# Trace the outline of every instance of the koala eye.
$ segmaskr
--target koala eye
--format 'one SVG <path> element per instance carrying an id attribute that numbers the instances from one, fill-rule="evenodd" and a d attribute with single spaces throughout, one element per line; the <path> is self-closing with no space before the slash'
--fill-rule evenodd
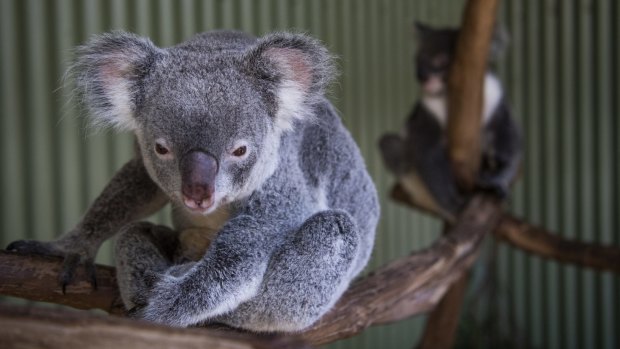
<path id="1" fill-rule="evenodd" d="M 165 147 L 165 146 L 158 142 L 156 142 L 155 145 L 155 150 L 157 154 L 162 155 L 166 155 L 170 153 L 169 149 Z"/>
<path id="2" fill-rule="evenodd" d="M 246 154 L 247 149 L 246 146 L 242 146 L 240 147 L 239 147 L 233 151 L 233 155 L 237 157 L 240 157 Z"/>

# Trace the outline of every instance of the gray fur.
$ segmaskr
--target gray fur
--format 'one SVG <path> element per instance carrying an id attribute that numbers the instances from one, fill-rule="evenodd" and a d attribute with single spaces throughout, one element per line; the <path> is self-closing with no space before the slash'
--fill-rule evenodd
<path id="1" fill-rule="evenodd" d="M 299 331 L 311 325 L 333 305 L 370 258 L 379 211 L 377 195 L 358 148 L 323 94 L 334 74 L 331 56 L 319 42 L 304 35 L 276 33 L 257 39 L 239 32 L 216 32 L 201 34 L 179 45 L 165 49 L 155 47 L 149 40 L 125 33 L 117 32 L 96 37 L 79 49 L 73 75 L 96 124 L 132 130 L 138 138 L 139 156 L 115 177 L 73 232 L 52 243 L 14 243 L 15 250 L 36 250 L 27 246 L 64 246 L 60 254 L 79 253 L 84 259 L 93 257 L 101 241 L 122 230 L 116 244 L 117 272 L 123 300 L 134 316 L 179 327 L 212 321 L 254 331 Z M 218 160 L 212 206 L 200 214 L 187 209 L 181 196 L 180 159 L 190 152 L 203 152 Z M 188 261 L 180 250 L 179 231 L 146 223 L 132 223 L 167 201 L 172 204 L 176 229 L 191 229 L 218 226 L 219 231 L 201 260 Z M 242 143 L 248 152 L 237 158 L 230 153 Z M 161 155 L 155 152 L 155 143 L 163 144 L 170 152 Z M 223 222 L 214 222 L 215 217 L 230 217 Z M 76 246 L 88 246 L 86 253 Z"/>

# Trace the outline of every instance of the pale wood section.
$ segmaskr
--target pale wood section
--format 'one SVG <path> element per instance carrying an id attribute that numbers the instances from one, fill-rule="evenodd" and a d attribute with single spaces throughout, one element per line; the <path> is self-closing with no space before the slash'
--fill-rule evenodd
<path id="1" fill-rule="evenodd" d="M 469 273 L 465 272 L 450 288 L 438 305 L 431 313 L 428 318 L 423 336 L 417 347 L 419 349 L 430 349 L 453 348 L 456 339 L 462 306 L 469 281 Z"/>
<path id="2" fill-rule="evenodd" d="M 176 348 L 193 349 L 191 348 L 230 349 L 309 348 L 309 346 L 293 336 L 263 336 L 206 329 L 186 329 L 174 328 L 118 317 L 97 315 L 92 313 L 46 308 L 31 308 L 0 305 L 0 348 L 8 349 L 19 348 L 38 348 L 59 349 L 78 348 L 82 349 L 111 348 L 153 349 Z"/>
<path id="3" fill-rule="evenodd" d="M 481 139 L 480 135 L 483 98 L 483 82 L 487 67 L 487 59 L 499 0 L 469 0 L 465 7 L 454 60 L 451 67 L 448 84 L 449 98 L 448 108 L 449 116 L 447 127 L 450 159 L 457 178 L 463 188 L 473 189 L 480 165 Z"/>

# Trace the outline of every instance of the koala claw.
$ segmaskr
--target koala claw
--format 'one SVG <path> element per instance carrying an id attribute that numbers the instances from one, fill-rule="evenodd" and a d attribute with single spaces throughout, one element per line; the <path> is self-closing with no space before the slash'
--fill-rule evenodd
<path id="1" fill-rule="evenodd" d="M 66 253 L 58 279 L 61 286 L 63 294 L 66 294 L 66 286 L 74 282 L 75 276 L 75 272 L 80 263 L 83 262 L 86 276 L 93 290 L 97 290 L 96 268 L 93 259 L 90 258 L 83 260 L 79 254 L 75 253 Z"/>
<path id="2" fill-rule="evenodd" d="M 60 273 L 58 277 L 59 283 L 61 285 L 63 294 L 66 294 L 66 286 L 72 282 L 74 278 L 75 270 L 79 264 L 80 258 L 78 254 L 71 253 L 66 255 L 62 265 Z"/>
<path id="3" fill-rule="evenodd" d="M 91 284 L 93 290 L 97 290 L 98 288 L 96 274 L 96 266 L 93 259 L 89 259 L 84 262 L 86 276 Z"/>
<path id="4" fill-rule="evenodd" d="M 5 249 L 9 251 L 14 251 L 21 254 L 31 254 L 49 256 L 60 257 L 64 258 L 62 266 L 58 278 L 59 285 L 61 286 L 63 294 L 66 294 L 66 286 L 70 284 L 74 281 L 75 271 L 79 264 L 83 261 L 85 268 L 86 274 L 94 290 L 97 290 L 96 271 L 94 262 L 92 258 L 85 258 L 77 253 L 68 253 L 61 251 L 53 246 L 51 242 L 43 242 L 32 240 L 20 240 L 10 243 Z"/>

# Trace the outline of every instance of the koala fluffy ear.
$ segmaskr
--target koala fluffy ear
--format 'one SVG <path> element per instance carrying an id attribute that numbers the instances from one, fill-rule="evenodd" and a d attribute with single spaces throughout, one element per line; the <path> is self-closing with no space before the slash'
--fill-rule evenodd
<path id="1" fill-rule="evenodd" d="M 432 30 L 429 26 L 421 22 L 416 20 L 413 25 L 412 28 L 413 37 L 415 41 L 419 42 L 428 32 Z"/>
<path id="2" fill-rule="evenodd" d="M 75 78 L 77 94 L 81 96 L 91 115 L 91 124 L 95 127 L 112 127 L 118 130 L 134 130 L 138 127 L 134 115 L 140 93 L 140 81 L 147 71 L 157 53 L 161 51 L 149 39 L 140 37 L 133 34 L 118 31 L 95 36 L 85 44 L 76 48 L 76 61 L 67 73 Z"/>
<path id="3" fill-rule="evenodd" d="M 275 124 L 277 128 L 283 131 L 292 129 L 295 120 L 303 120 L 311 117 L 313 105 L 321 100 L 325 90 L 336 75 L 333 57 L 323 45 L 317 40 L 301 34 L 279 33 L 273 33 L 262 38 L 246 53 L 245 62 L 250 73 L 260 79 L 273 83 L 276 91 L 272 91 L 276 98 Z"/>

